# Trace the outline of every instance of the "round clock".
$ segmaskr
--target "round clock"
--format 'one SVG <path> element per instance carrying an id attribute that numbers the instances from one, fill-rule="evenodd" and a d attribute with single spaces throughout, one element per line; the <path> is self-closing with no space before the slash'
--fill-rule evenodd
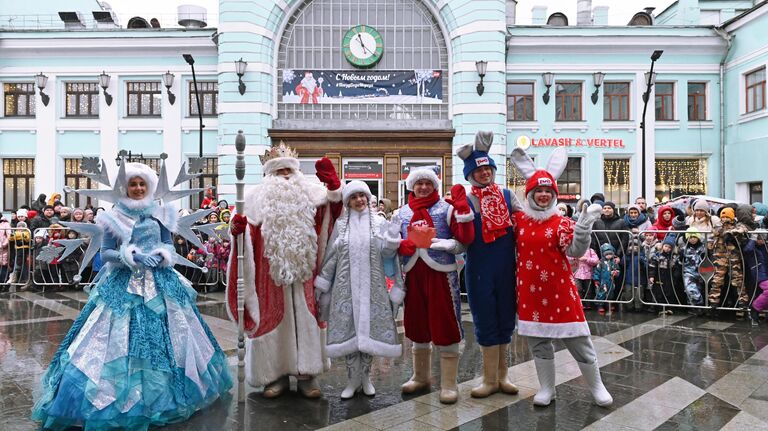
<path id="1" fill-rule="evenodd" d="M 382 35 L 372 27 L 365 25 L 359 25 L 349 29 L 343 38 L 342 47 L 346 59 L 353 65 L 360 68 L 368 68 L 374 66 L 382 57 L 384 49 Z"/>

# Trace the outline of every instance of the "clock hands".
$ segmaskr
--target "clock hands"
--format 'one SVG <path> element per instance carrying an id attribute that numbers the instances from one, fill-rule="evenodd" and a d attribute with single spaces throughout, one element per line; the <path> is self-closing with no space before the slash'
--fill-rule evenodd
<path id="1" fill-rule="evenodd" d="M 370 53 L 374 53 L 368 49 L 365 45 L 363 41 L 360 33 L 358 33 L 357 36 L 361 46 L 363 48 L 364 52 L 367 51 Z"/>

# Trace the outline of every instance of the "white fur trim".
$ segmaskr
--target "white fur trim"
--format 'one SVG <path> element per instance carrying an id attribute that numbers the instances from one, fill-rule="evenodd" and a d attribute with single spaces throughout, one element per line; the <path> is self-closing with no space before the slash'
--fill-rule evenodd
<path id="1" fill-rule="evenodd" d="M 327 193 L 327 198 L 329 202 L 340 202 L 342 199 L 343 188 L 341 187 L 335 190 L 328 190 Z"/>
<path id="2" fill-rule="evenodd" d="M 152 250 L 151 254 L 156 254 L 162 257 L 162 261 L 158 264 L 161 267 L 173 266 L 173 255 L 168 249 L 164 248 L 157 248 Z"/>
<path id="3" fill-rule="evenodd" d="M 266 162 L 263 167 L 265 174 L 270 175 L 275 175 L 276 171 L 280 169 L 286 168 L 290 168 L 295 173 L 300 171 L 300 165 L 298 159 L 291 157 L 277 157 L 279 158 L 274 158 Z"/>
<path id="4" fill-rule="evenodd" d="M 354 337 L 340 344 L 326 346 L 327 355 L 331 358 L 336 358 L 345 356 L 345 355 L 357 352 L 361 352 L 376 356 L 393 358 L 402 356 L 402 344 L 389 344 L 374 340 L 369 337 Z"/>
<path id="5" fill-rule="evenodd" d="M 310 313 L 304 298 L 304 286 L 300 283 L 296 283 L 283 288 L 285 309 L 285 313 L 282 320 L 275 329 L 259 337 L 248 339 L 246 343 L 246 378 L 249 384 L 257 387 L 265 385 L 285 375 L 304 375 L 313 376 L 321 374 L 324 370 L 325 362 L 322 342 L 323 336 L 314 316 Z"/>
<path id="6" fill-rule="evenodd" d="M 427 249 L 417 248 L 416 252 L 410 259 L 403 269 L 404 272 L 407 272 L 411 270 L 419 258 L 424 260 L 425 263 L 432 269 L 439 272 L 450 272 L 458 270 L 458 266 L 456 263 L 450 264 L 441 264 L 433 260 L 428 254 Z"/>
<path id="7" fill-rule="evenodd" d="M 137 246 L 132 244 L 127 244 L 129 245 L 124 245 L 120 247 L 120 251 L 121 259 L 124 263 L 130 266 L 135 268 L 138 264 L 134 261 L 134 254 L 141 251 Z"/>
<path id="8" fill-rule="evenodd" d="M 569 338 L 585 336 L 590 336 L 590 330 L 587 322 L 545 323 L 532 321 L 518 320 L 517 325 L 518 334 L 524 336 L 529 336 L 545 338 Z"/>
<path id="9" fill-rule="evenodd" d="M 469 213 L 465 214 L 455 214 L 456 221 L 459 223 L 464 223 L 473 221 L 475 217 L 473 212 L 471 210 Z"/>
<path id="10" fill-rule="evenodd" d="M 326 280 L 326 279 L 319 276 L 317 276 L 314 281 L 314 285 L 315 289 L 320 291 L 321 292 L 325 293 L 329 291 L 331 285 L 330 281 Z"/>
<path id="11" fill-rule="evenodd" d="M 341 192 L 342 196 L 343 205 L 347 207 L 351 195 L 362 192 L 367 196 L 370 205 L 372 195 L 369 188 L 367 184 L 362 181 L 357 180 L 353 180 L 348 183 L 343 187 Z"/>
<path id="12" fill-rule="evenodd" d="M 439 180 L 436 173 L 432 168 L 428 167 L 419 167 L 411 170 L 406 180 L 406 185 L 408 190 L 412 190 L 416 182 L 423 179 L 427 179 L 432 182 L 436 190 L 440 189 L 439 188 Z"/>

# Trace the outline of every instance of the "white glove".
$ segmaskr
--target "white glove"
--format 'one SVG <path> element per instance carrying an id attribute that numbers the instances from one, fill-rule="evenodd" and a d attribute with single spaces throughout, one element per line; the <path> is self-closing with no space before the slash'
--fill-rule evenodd
<path id="1" fill-rule="evenodd" d="M 400 220 L 396 215 L 391 222 L 382 223 L 379 232 L 375 237 L 381 242 L 382 249 L 397 250 L 401 242 L 400 233 Z"/>
<path id="2" fill-rule="evenodd" d="M 389 292 L 389 296 L 392 303 L 396 307 L 402 304 L 406 293 L 404 289 L 398 286 L 393 286 Z"/>
<path id="3" fill-rule="evenodd" d="M 578 220 L 579 224 L 586 226 L 590 226 L 599 219 L 602 211 L 602 206 L 598 204 L 592 204 L 583 208 L 582 213 Z"/>
<path id="4" fill-rule="evenodd" d="M 454 239 L 447 239 L 433 238 L 431 243 L 430 249 L 434 250 L 443 251 L 455 254 L 455 250 L 459 247 L 459 242 Z"/>

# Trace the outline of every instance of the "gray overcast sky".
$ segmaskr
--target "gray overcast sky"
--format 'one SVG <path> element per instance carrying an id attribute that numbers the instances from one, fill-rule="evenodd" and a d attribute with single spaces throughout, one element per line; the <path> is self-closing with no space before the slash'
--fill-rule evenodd
<path id="1" fill-rule="evenodd" d="M 176 9 L 179 4 L 193 4 L 205 7 L 208 11 L 208 26 L 215 27 L 218 23 L 218 0 L 106 0 L 118 14 L 121 25 L 126 25 L 131 16 L 139 16 L 149 19 L 156 16 L 164 26 L 175 26 Z M 609 25 L 626 25 L 634 14 L 646 7 L 657 7 L 655 13 L 660 13 L 675 0 L 645 0 L 638 2 L 623 0 L 593 0 L 592 6 L 609 6 Z M 565 13 L 571 23 L 576 23 L 576 0 L 519 0 L 517 8 L 517 24 L 531 24 L 531 7 L 538 5 L 548 5 L 547 15 L 557 12 Z"/>

